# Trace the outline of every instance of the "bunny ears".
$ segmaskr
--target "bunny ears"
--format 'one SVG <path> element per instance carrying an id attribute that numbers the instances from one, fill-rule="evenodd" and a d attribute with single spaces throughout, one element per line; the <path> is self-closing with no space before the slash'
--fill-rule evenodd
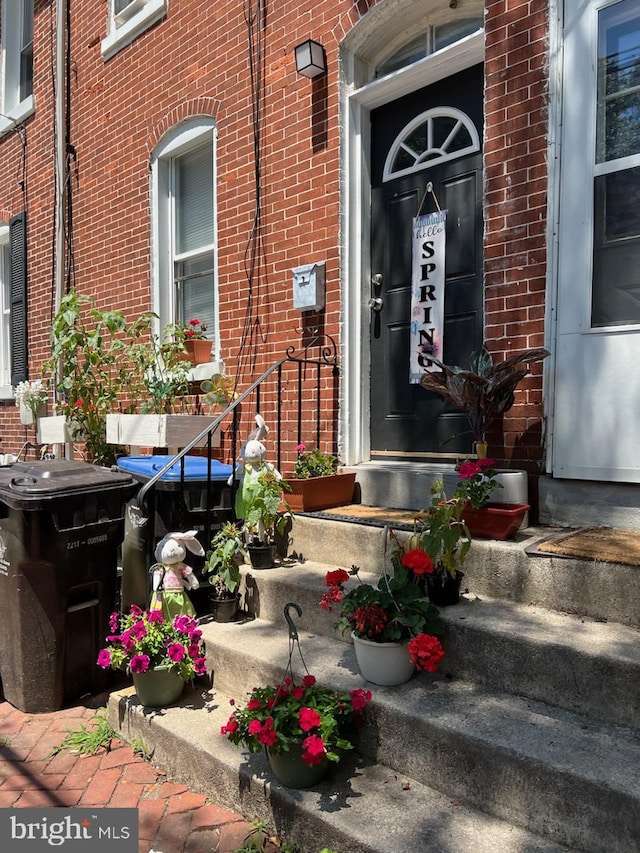
<path id="1" fill-rule="evenodd" d="M 197 529 L 184 532 L 175 532 L 167 533 L 158 544 L 156 551 L 159 552 L 164 544 L 169 541 L 174 540 L 182 545 L 192 553 L 198 556 L 204 556 L 204 550 L 197 538 Z"/>

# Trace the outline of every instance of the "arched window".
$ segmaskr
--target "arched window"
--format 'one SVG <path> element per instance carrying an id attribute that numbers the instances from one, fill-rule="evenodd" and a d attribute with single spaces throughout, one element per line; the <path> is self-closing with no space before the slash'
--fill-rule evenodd
<path id="1" fill-rule="evenodd" d="M 202 117 L 181 125 L 164 138 L 154 151 L 151 161 L 153 272 L 153 308 L 160 317 L 161 325 L 196 318 L 207 325 L 207 335 L 214 343 L 213 352 L 218 356 L 217 251 L 215 172 L 216 127 L 213 119 Z"/>
<path id="2" fill-rule="evenodd" d="M 448 107 L 438 107 L 420 114 L 407 124 L 393 142 L 385 162 L 383 180 L 386 181 L 429 168 L 437 163 L 449 161 L 480 150 L 480 143 L 477 130 L 469 117 L 459 109 Z"/>

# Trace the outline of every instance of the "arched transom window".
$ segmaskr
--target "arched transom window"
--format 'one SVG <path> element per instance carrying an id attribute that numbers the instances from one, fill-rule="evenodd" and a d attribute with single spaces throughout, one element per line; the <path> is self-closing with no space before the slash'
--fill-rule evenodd
<path id="1" fill-rule="evenodd" d="M 438 107 L 422 113 L 405 126 L 395 139 L 390 149 L 385 162 L 383 180 L 387 181 L 428 168 L 438 163 L 449 161 L 480 150 L 480 143 L 478 133 L 472 121 L 464 112 L 452 107 Z"/>

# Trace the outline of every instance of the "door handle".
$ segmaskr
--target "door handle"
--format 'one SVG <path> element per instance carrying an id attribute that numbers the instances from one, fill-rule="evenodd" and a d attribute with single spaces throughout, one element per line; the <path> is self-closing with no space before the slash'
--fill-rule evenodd
<path id="1" fill-rule="evenodd" d="M 380 312 L 383 306 L 383 299 L 380 297 L 371 297 L 368 302 L 368 306 L 372 311 L 376 312 Z"/>

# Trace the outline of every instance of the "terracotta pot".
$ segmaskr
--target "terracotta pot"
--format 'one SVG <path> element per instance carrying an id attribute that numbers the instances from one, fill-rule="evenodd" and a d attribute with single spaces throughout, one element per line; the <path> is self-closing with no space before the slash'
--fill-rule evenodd
<path id="1" fill-rule="evenodd" d="M 303 479 L 286 479 L 292 491 L 283 493 L 283 498 L 288 504 L 293 512 L 307 512 L 345 505 L 352 503 L 356 476 L 355 472 L 341 472 L 328 476 Z"/>
<path id="2" fill-rule="evenodd" d="M 211 361 L 211 351 L 212 341 L 207 339 L 193 339 L 184 341 L 184 345 L 186 350 L 185 359 L 189 361 L 192 365 L 203 364 L 207 363 Z"/>
<path id="3" fill-rule="evenodd" d="M 489 503 L 479 509 L 473 508 L 470 504 L 466 504 L 462 516 L 468 527 L 472 537 L 505 540 L 513 537 L 520 527 L 525 515 L 531 507 L 527 503 L 515 504 L 495 504 Z"/>
<path id="4" fill-rule="evenodd" d="M 407 645 L 391 642 L 375 642 L 359 637 L 352 633 L 352 637 L 358 666 L 363 677 L 368 681 L 381 686 L 395 686 L 409 681 L 414 672 L 415 667 L 409 655 Z"/>

